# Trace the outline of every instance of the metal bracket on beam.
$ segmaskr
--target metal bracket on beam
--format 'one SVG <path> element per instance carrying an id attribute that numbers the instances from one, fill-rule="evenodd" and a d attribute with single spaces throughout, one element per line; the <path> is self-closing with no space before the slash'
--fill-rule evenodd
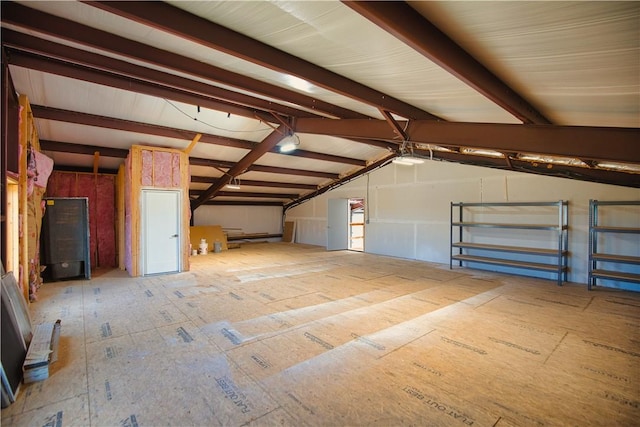
<path id="1" fill-rule="evenodd" d="M 275 130 L 283 135 L 291 135 L 295 132 L 294 127 L 295 129 L 295 117 L 290 117 L 288 121 L 282 120 L 284 119 L 277 114 L 273 112 L 271 112 L 271 113 L 278 123 L 279 122 L 285 129 L 286 127 L 286 133 L 283 133 L 283 131 L 271 125 L 268 125 L 271 127 Z"/>
<path id="2" fill-rule="evenodd" d="M 406 141 L 409 139 L 407 133 L 393 117 L 389 111 L 379 108 L 380 113 L 381 113 L 387 122 L 391 127 L 398 137 L 402 139 L 402 141 Z"/>
<path id="3" fill-rule="evenodd" d="M 511 152 L 502 152 L 503 155 L 506 163 L 509 169 L 512 170 L 514 169 L 513 165 L 511 161 L 511 158 L 513 155 L 514 159 L 517 155 L 517 153 Z"/>

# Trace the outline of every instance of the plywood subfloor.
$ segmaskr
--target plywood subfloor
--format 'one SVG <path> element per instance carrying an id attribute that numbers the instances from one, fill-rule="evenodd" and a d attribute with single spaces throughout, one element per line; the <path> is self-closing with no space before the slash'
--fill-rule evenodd
<path id="1" fill-rule="evenodd" d="M 447 267 L 355 252 L 326 252 L 323 248 L 292 244 L 244 244 L 241 249 L 192 258 L 192 272 L 133 279 L 116 270 L 90 280 L 45 284 L 31 308 L 34 323 L 62 321 L 59 357 L 46 381 L 22 386 L 17 402 L 2 412 L 2 425 L 153 426 L 157 425 L 256 426 L 276 425 L 297 426 L 423 425 L 451 426 L 637 425 L 640 415 L 640 294 L 599 288 L 589 293 L 584 285 L 568 284 L 559 288 L 555 282 Z"/>

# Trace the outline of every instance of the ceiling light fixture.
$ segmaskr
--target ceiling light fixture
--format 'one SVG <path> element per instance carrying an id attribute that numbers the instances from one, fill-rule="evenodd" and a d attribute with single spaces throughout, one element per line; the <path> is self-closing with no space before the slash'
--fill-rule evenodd
<path id="1" fill-rule="evenodd" d="M 284 138 L 281 143 L 280 148 L 279 147 L 281 153 L 286 153 L 294 151 L 300 144 L 300 140 L 298 136 L 294 133 Z"/>
<path id="2" fill-rule="evenodd" d="M 400 148 L 399 156 L 393 159 L 391 163 L 402 165 L 410 166 L 424 163 L 423 159 L 418 157 L 413 154 L 413 147 L 407 147 L 411 144 L 407 141 L 404 141 Z"/>
<path id="3" fill-rule="evenodd" d="M 234 177 L 226 186 L 227 189 L 239 190 L 241 188 L 240 185 L 240 181 L 238 178 Z"/>
<path id="4" fill-rule="evenodd" d="M 408 157 L 400 156 L 401 157 L 397 157 L 392 160 L 392 163 L 400 165 L 411 166 L 418 163 L 413 163 L 412 160 L 414 159 Z"/>

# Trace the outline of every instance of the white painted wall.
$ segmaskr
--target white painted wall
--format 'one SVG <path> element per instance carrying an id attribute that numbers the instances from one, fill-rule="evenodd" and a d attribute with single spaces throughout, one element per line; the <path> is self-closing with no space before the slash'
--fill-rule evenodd
<path id="1" fill-rule="evenodd" d="M 220 225 L 223 229 L 238 233 L 259 233 L 278 234 L 282 233 L 283 218 L 282 215 L 282 207 L 276 206 L 219 206 L 203 205 L 194 210 L 194 225 L 198 226 L 211 225 Z M 272 241 L 278 241 L 282 239 L 266 239 Z"/>
<path id="2" fill-rule="evenodd" d="M 586 283 L 588 274 L 588 213 L 589 199 L 608 200 L 640 200 L 640 189 L 594 183 L 428 160 L 425 164 L 410 167 L 391 164 L 291 209 L 286 212 L 286 221 L 296 221 L 296 242 L 326 246 L 327 198 L 365 198 L 368 222 L 365 226 L 365 252 L 446 264 L 449 263 L 450 202 L 472 202 L 569 201 L 569 282 Z M 617 238 L 615 245 L 630 255 L 640 256 L 640 240 L 636 235 Z M 640 228 L 640 216 L 637 211 L 628 209 L 621 214 L 625 224 L 635 223 Z M 514 245 L 513 241 L 491 243 Z M 551 277 L 542 273 L 539 277 Z"/>

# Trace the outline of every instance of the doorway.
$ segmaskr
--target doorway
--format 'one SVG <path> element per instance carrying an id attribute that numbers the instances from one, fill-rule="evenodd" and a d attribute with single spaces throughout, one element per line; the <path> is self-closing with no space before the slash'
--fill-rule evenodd
<path id="1" fill-rule="evenodd" d="M 364 251 L 365 204 L 363 198 L 355 198 L 351 199 L 328 199 L 328 227 L 327 250 L 345 250 Z"/>
<path id="2" fill-rule="evenodd" d="M 172 190 L 149 190 L 142 190 L 142 261 L 141 270 L 143 275 L 179 272 L 181 263 L 181 237 L 180 233 L 181 225 L 180 205 L 181 192 Z"/>
<path id="3" fill-rule="evenodd" d="M 349 250 L 360 251 L 364 251 L 364 238 L 365 216 L 365 212 L 364 199 L 360 198 L 356 198 L 354 199 L 349 199 L 349 210 L 350 214 L 349 221 Z"/>

